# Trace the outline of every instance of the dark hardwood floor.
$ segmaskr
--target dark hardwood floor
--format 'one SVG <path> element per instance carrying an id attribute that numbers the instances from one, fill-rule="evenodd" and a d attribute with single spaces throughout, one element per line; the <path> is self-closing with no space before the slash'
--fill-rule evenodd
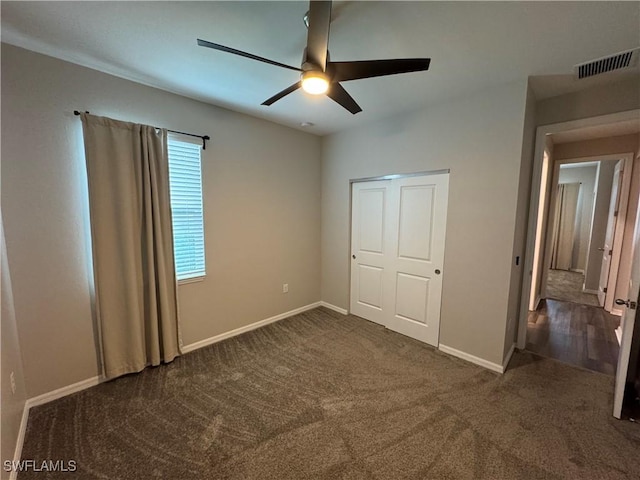
<path id="1" fill-rule="evenodd" d="M 619 326 L 619 317 L 610 314 L 602 308 L 569 302 L 548 299 L 542 301 L 537 311 L 529 312 L 526 349 L 532 352 L 570 364 L 615 376 L 619 347 L 614 330 Z"/>

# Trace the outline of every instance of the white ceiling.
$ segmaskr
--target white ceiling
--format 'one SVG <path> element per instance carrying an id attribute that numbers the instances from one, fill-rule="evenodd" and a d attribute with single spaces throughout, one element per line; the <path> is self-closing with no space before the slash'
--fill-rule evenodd
<path id="1" fill-rule="evenodd" d="M 364 110 L 355 117 L 326 97 L 310 97 L 299 90 L 268 108 L 259 103 L 298 80 L 295 72 L 196 46 L 198 37 L 298 67 L 307 36 L 302 18 L 308 7 L 308 2 L 1 2 L 2 41 L 231 109 L 299 128 L 302 121 L 316 124 L 307 130 L 321 135 L 361 125 L 377 119 L 530 76 L 543 79 L 533 86 L 539 98 L 578 89 L 587 84 L 572 80 L 572 65 L 639 46 L 640 2 L 335 2 L 330 41 L 331 58 L 336 61 L 411 57 L 432 57 L 431 70 L 425 72 L 347 82 L 343 84 Z M 562 76 L 562 88 L 557 89 L 558 82 L 543 80 L 547 76 Z M 601 81 L 610 81 L 617 74 L 606 74 Z"/>

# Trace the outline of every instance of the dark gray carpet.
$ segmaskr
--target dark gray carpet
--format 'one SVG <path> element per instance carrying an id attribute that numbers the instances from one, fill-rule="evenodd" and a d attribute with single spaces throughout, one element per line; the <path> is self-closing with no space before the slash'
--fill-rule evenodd
<path id="1" fill-rule="evenodd" d="M 22 458 L 77 460 L 77 474 L 22 473 L 18 478 L 147 479 L 406 479 L 640 479 L 640 427 L 629 422 L 617 421 L 611 416 L 613 379 L 526 353 L 516 353 L 506 374 L 501 376 L 439 352 L 430 347 L 353 316 L 345 317 L 321 308 L 182 356 L 171 364 L 128 376 L 31 410 Z"/>
<path id="2" fill-rule="evenodd" d="M 583 292 L 584 274 L 577 272 L 550 269 L 548 272 L 547 285 L 547 298 L 571 302 L 598 307 L 599 304 L 597 295 Z"/>

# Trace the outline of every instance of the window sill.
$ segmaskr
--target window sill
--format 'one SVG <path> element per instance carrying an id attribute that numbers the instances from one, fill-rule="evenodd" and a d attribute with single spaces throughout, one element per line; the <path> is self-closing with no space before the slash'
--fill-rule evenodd
<path id="1" fill-rule="evenodd" d="M 200 282 L 204 281 L 206 275 L 201 275 L 203 276 L 191 277 L 193 278 L 188 278 L 177 280 L 178 287 L 179 286 L 185 284 Z"/>

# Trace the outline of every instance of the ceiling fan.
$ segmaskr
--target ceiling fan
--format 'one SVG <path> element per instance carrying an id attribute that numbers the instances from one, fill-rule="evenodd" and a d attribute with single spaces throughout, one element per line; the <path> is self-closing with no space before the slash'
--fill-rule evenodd
<path id="1" fill-rule="evenodd" d="M 374 77 L 429 70 L 430 58 L 417 58 L 337 62 L 330 62 L 328 48 L 332 1 L 310 1 L 310 8 L 304 20 L 308 27 L 307 45 L 303 53 L 301 67 L 298 68 L 225 46 L 197 38 L 197 45 L 241 56 L 280 67 L 300 72 L 302 76 L 299 81 L 266 100 L 261 104 L 268 106 L 300 88 L 311 94 L 317 95 L 325 94 L 354 115 L 363 110 L 343 87 L 340 82 Z"/>

